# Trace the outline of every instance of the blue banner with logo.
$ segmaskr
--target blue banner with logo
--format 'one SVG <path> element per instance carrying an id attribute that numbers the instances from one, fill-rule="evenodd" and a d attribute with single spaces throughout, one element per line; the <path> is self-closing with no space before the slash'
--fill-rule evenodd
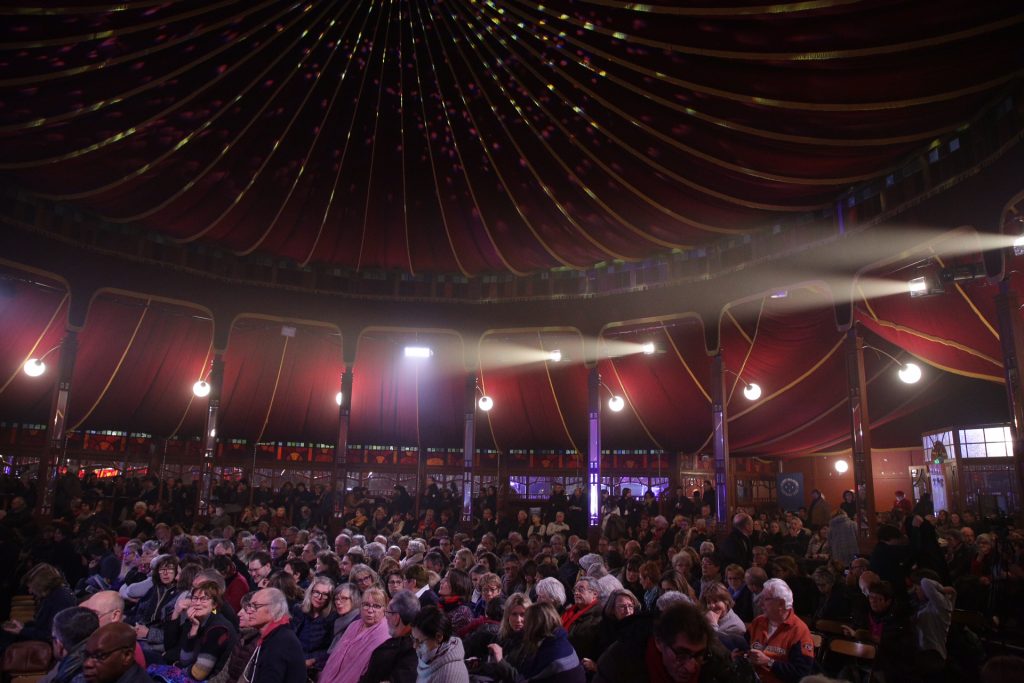
<path id="1" fill-rule="evenodd" d="M 803 473 L 779 473 L 777 476 L 777 497 L 780 508 L 785 511 L 795 511 L 799 508 L 805 505 L 804 498 L 804 484 Z"/>

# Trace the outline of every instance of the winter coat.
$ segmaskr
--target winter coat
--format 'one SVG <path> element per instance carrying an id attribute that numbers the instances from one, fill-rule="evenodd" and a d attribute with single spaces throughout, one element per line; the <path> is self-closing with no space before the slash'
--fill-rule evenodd
<path id="1" fill-rule="evenodd" d="M 417 665 L 417 683 L 469 683 L 469 675 L 464 659 L 465 655 L 462 643 L 457 637 L 451 637 L 429 656 L 427 660 L 419 659 Z"/>
<path id="2" fill-rule="evenodd" d="M 314 616 L 298 610 L 292 615 L 291 626 L 296 633 L 302 646 L 305 659 L 316 659 L 316 667 L 320 669 L 326 661 L 329 647 L 332 643 L 334 634 L 334 623 L 337 615 L 332 612 L 326 616 Z"/>
<path id="3" fill-rule="evenodd" d="M 390 683 L 414 683 L 417 679 L 417 671 L 418 659 L 410 636 L 392 637 L 376 648 L 371 655 L 366 671 L 361 677 L 358 683 L 379 683 L 384 680 Z"/>

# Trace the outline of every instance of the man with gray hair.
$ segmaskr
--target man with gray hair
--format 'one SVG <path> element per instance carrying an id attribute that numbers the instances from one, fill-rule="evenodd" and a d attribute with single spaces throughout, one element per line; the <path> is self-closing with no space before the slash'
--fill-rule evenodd
<path id="1" fill-rule="evenodd" d="M 411 636 L 412 628 L 411 624 L 421 610 L 420 600 L 410 590 L 397 591 L 389 602 L 385 612 L 390 638 L 379 646 L 372 652 L 366 671 L 359 680 L 359 683 L 376 683 L 387 680 L 391 683 L 414 683 L 417 678 L 417 656 Z"/>
<path id="2" fill-rule="evenodd" d="M 51 630 L 53 652 L 56 663 L 40 683 L 70 683 L 81 671 L 84 659 L 83 652 L 85 644 L 91 634 L 99 628 L 99 619 L 93 611 L 84 607 L 69 607 L 58 612 L 54 617 Z"/>
<path id="3" fill-rule="evenodd" d="M 256 647 L 243 672 L 242 678 L 249 683 L 306 683 L 307 673 L 302 645 L 290 625 L 290 614 L 287 599 L 278 588 L 266 588 L 256 592 L 246 607 L 249 625 L 260 630 Z"/>

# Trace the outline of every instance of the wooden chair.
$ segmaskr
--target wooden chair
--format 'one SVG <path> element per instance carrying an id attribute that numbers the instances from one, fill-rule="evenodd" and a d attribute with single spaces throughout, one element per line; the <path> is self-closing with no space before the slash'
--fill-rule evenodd
<path id="1" fill-rule="evenodd" d="M 857 661 L 858 669 L 861 673 L 863 682 L 872 680 L 874 662 L 877 652 L 875 645 L 842 639 L 835 639 L 829 642 L 829 651 L 838 654 L 853 658 Z"/>
<path id="2" fill-rule="evenodd" d="M 846 624 L 838 621 L 828 620 L 817 620 L 814 624 L 814 630 L 819 631 L 825 634 L 843 636 L 845 636 L 843 628 Z"/>

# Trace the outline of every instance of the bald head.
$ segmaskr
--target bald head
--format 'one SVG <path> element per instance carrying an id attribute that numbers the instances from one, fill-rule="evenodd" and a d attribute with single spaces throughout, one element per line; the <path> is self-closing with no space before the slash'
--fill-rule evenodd
<path id="1" fill-rule="evenodd" d="M 80 605 L 96 613 L 101 627 L 110 624 L 120 623 L 123 616 L 124 606 L 124 599 L 115 591 L 102 591 L 94 594 Z"/>
<path id="2" fill-rule="evenodd" d="M 136 636 L 133 628 L 123 623 L 110 623 L 99 628 L 86 642 L 83 654 L 83 675 L 86 683 L 114 683 L 127 671 L 134 666 L 134 652 L 136 644 Z"/>

